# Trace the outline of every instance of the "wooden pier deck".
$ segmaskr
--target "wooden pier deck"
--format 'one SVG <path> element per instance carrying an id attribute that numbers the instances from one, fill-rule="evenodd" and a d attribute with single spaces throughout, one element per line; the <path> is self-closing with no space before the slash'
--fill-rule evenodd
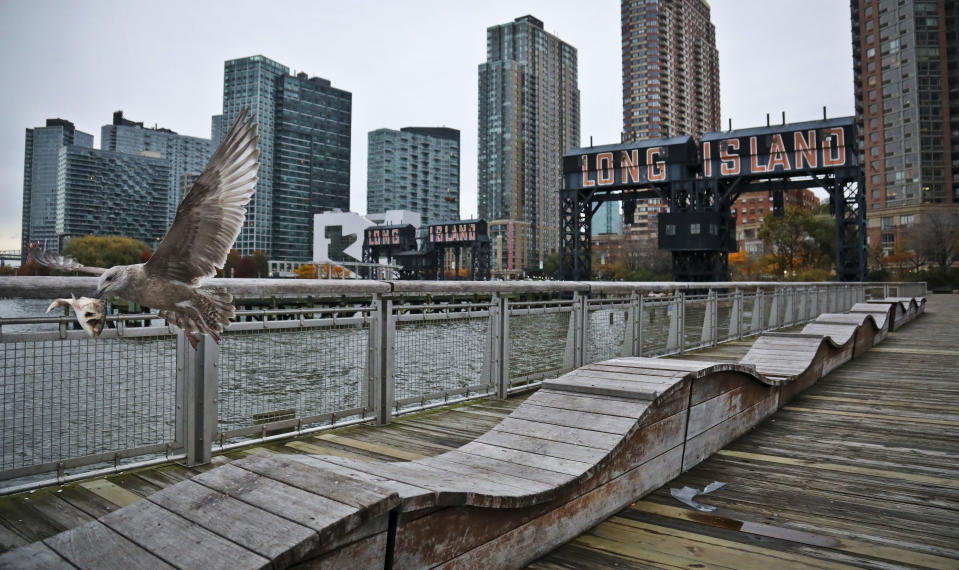
<path id="1" fill-rule="evenodd" d="M 775 568 L 900 567 L 959 568 L 959 296 L 930 296 L 924 315 L 860 357 L 829 374 L 765 422 L 691 470 L 530 566 L 537 569 L 598 567 L 621 568 Z M 724 488 L 694 500 L 717 507 L 711 514 L 691 509 L 670 496 L 670 488 L 702 487 L 714 481 L 727 482 Z M 685 356 L 711 360 L 740 359 L 752 342 L 727 344 Z"/>
<path id="2" fill-rule="evenodd" d="M 959 297 L 931 297 L 926 313 L 915 324 L 890 335 L 885 343 L 826 377 L 761 426 L 689 472 L 532 565 L 538 568 L 611 567 L 743 567 L 779 565 L 823 567 L 840 565 L 958 567 L 959 558 L 959 410 L 959 389 L 956 385 Z M 402 418 L 387 427 L 360 426 L 220 456 L 217 465 L 266 448 L 277 453 L 331 454 L 377 461 L 409 460 L 435 455 L 461 446 L 488 431 L 523 400 L 518 397 L 505 402 L 488 401 Z M 4 550 L 47 537 L 100 516 L 205 470 L 166 466 L 0 499 L 0 549 Z M 713 480 L 726 481 L 728 486 L 698 501 L 720 507 L 714 513 L 702 513 L 688 508 L 669 496 L 669 487 L 703 486 Z M 738 361 L 753 343 L 745 341 L 687 355 L 691 358 Z"/>

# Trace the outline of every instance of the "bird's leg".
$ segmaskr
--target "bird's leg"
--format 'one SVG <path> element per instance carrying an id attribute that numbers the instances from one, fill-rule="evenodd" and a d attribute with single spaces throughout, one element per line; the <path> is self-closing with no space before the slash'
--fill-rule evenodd
<path id="1" fill-rule="evenodd" d="M 220 335 L 215 331 L 211 329 L 211 330 L 208 331 L 208 333 L 214 340 L 218 345 L 220 342 Z"/>
<path id="2" fill-rule="evenodd" d="M 184 330 L 185 335 L 189 341 L 193 349 L 196 350 L 198 345 L 199 338 L 192 332 Z"/>

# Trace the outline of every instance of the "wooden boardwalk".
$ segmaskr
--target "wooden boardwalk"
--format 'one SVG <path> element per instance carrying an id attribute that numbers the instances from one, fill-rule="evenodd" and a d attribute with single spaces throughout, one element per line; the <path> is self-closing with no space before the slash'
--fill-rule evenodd
<path id="1" fill-rule="evenodd" d="M 925 535 L 924 523 L 938 529 L 944 543 L 955 542 L 958 466 L 946 456 L 956 457 L 957 400 L 941 370 L 929 376 L 945 386 L 945 397 L 927 394 L 930 385 L 918 371 L 959 364 L 954 353 L 959 298 L 933 298 L 925 315 L 913 325 L 893 334 L 870 354 L 834 372 L 808 393 L 816 397 L 802 396 L 760 428 L 640 503 L 622 512 L 537 563 L 533 567 L 734 566 L 785 564 L 806 566 L 822 558 L 828 562 L 866 564 L 869 556 L 902 565 L 908 556 L 925 553 L 927 559 L 908 558 L 928 567 L 956 567 L 954 550 L 934 550 L 879 533 L 870 525 L 907 527 L 914 535 Z M 435 455 L 463 445 L 489 430 L 520 403 L 520 398 L 504 402 L 484 402 L 403 419 L 386 428 L 357 427 L 267 447 L 273 452 L 328 454 L 385 461 L 408 460 Z M 151 469 L 0 500 L 0 543 L 5 549 L 44 538 L 104 514 L 200 472 L 176 466 Z M 730 485 L 700 501 L 721 506 L 708 516 L 688 508 L 669 497 L 668 488 L 685 484 L 701 487 L 715 478 Z M 752 343 L 746 342 L 694 354 L 692 358 L 739 360 Z M 872 369 L 835 396 L 831 393 L 833 381 L 866 366 Z M 890 517 L 905 508 L 897 503 L 917 506 L 919 526 Z M 739 505 L 779 496 L 779 502 L 756 508 L 757 518 L 744 518 L 754 511 Z M 852 428 L 878 421 L 879 433 L 863 439 Z M 923 364 L 915 366 L 905 361 L 902 376 L 888 374 L 904 354 Z M 889 434 L 888 425 L 919 424 L 905 435 Z M 858 514 L 845 504 L 852 496 L 870 507 Z M 739 447 L 771 429 L 776 430 L 759 446 Z M 717 460 L 742 465 L 741 473 L 726 465 L 703 472 Z M 892 500 L 898 504 L 882 508 L 868 505 L 872 501 Z M 808 505 L 803 516 L 777 518 Z M 236 453 L 216 459 L 219 464 L 247 454 Z M 895 360 L 876 364 L 873 359 L 887 355 Z M 924 508 L 943 511 L 931 518 Z M 822 532 L 837 525 L 843 532 Z M 920 434 L 930 438 L 928 450 Z M 902 485 L 919 484 L 919 491 Z"/>
<path id="2" fill-rule="evenodd" d="M 767 568 L 906 567 L 959 568 L 959 296 L 931 296 L 924 315 L 864 355 L 829 374 L 763 424 L 680 477 L 530 566 L 537 569 L 598 567 L 621 568 Z M 708 514 L 689 508 L 670 496 L 670 489 L 686 486 L 701 488 L 713 481 L 727 482 L 726 487 L 695 500 L 718 508 Z M 752 343 L 743 341 L 688 355 L 692 358 L 737 361 Z"/>

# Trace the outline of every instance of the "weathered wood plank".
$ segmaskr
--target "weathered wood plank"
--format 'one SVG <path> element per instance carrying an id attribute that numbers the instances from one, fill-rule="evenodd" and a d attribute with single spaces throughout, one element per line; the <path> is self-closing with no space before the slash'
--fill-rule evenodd
<path id="1" fill-rule="evenodd" d="M 21 570 L 30 568 L 57 569 L 75 569 L 75 565 L 70 563 L 42 542 L 37 542 L 0 555 L 0 570 Z"/>
<path id="2" fill-rule="evenodd" d="M 635 420 L 620 417 L 546 407 L 537 405 L 531 401 L 527 401 L 515 410 L 511 417 L 561 426 L 592 430 L 621 435 L 626 433 L 636 424 Z"/>
<path id="3" fill-rule="evenodd" d="M 515 434 L 498 431 L 491 431 L 474 441 L 495 446 L 508 448 L 587 463 L 595 463 L 606 457 L 612 448 L 604 450 L 551 440 L 520 434 Z"/>
<path id="4" fill-rule="evenodd" d="M 304 557 L 318 546 L 318 536 L 315 531 L 240 501 L 191 481 L 187 481 L 154 494 L 148 500 L 235 543 L 243 546 L 281 566 L 287 566 Z"/>
<path id="5" fill-rule="evenodd" d="M 425 457 L 424 455 L 403 450 L 383 445 L 379 445 L 348 437 L 332 434 L 322 434 L 315 437 L 318 439 L 327 441 L 356 449 L 360 449 L 399 459 L 408 461 Z"/>
<path id="6" fill-rule="evenodd" d="M 43 540 L 47 546 L 76 567 L 87 568 L 126 570 L 132 568 L 158 568 L 162 569 L 173 568 L 170 564 L 141 546 L 111 529 L 108 525 L 100 521 L 93 521 Z"/>
<path id="7" fill-rule="evenodd" d="M 141 501 L 101 518 L 99 522 L 174 566 L 190 568 L 219 568 L 233 570 L 237 568 L 267 568 L 270 564 L 269 560 L 182 517 L 149 501 Z M 86 539 L 77 545 L 86 543 L 88 548 L 95 542 Z M 148 564 L 131 564 L 126 567 L 148 567 Z M 49 538 L 47 542 L 54 548 L 58 548 Z"/>
<path id="8" fill-rule="evenodd" d="M 350 506 L 369 510 L 372 516 L 379 516 L 398 504 L 399 499 L 395 489 L 380 484 L 377 479 L 363 476 L 357 472 L 346 472 L 339 470 L 325 469 L 316 464 L 309 464 L 294 458 L 267 454 L 260 454 L 232 463 L 235 466 Z"/>
<path id="9" fill-rule="evenodd" d="M 555 425 L 514 418 L 506 418 L 490 431 L 496 431 L 530 436 L 555 441 L 561 441 L 573 444 L 601 449 L 611 449 L 620 442 L 621 437 L 609 433 L 569 427 L 558 429 Z"/>

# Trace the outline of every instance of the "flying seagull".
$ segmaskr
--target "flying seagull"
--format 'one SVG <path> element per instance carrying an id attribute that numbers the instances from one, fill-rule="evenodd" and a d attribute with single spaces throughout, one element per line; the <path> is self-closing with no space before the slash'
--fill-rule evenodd
<path id="1" fill-rule="evenodd" d="M 61 270 L 83 272 L 100 275 L 95 299 L 119 298 L 159 310 L 157 315 L 183 330 L 195 350 L 198 340 L 196 333 L 207 333 L 219 343 L 219 335 L 234 315 L 233 296 L 223 288 L 199 288 L 200 282 L 215 275 L 217 268 L 221 268 L 242 227 L 247 205 L 254 191 L 259 167 L 256 127 L 243 110 L 203 171 L 180 203 L 173 223 L 152 257 L 145 263 L 112 267 L 108 269 L 82 265 L 72 258 L 42 251 L 31 251 L 31 258 L 42 265 Z"/>

